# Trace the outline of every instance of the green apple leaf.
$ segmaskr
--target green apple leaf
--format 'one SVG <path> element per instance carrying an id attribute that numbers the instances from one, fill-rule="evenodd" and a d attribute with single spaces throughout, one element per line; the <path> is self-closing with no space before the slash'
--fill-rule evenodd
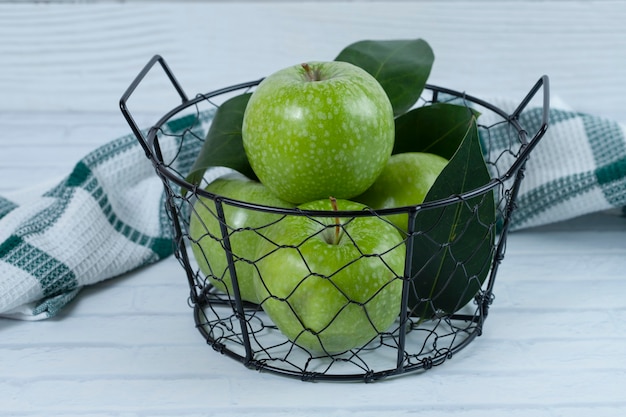
<path id="1" fill-rule="evenodd" d="M 391 102 L 395 115 L 403 114 L 413 106 L 421 95 L 431 70 L 434 60 L 434 54 L 428 43 L 420 38 L 413 40 L 365 40 L 354 43 L 343 49 L 335 59 L 337 61 L 349 62 L 362 68 L 376 78 L 386 92 Z"/>
<path id="2" fill-rule="evenodd" d="M 186 179 L 190 183 L 195 185 L 199 184 L 206 170 L 212 167 L 229 167 L 252 179 L 257 179 L 249 163 L 243 148 L 242 131 L 243 116 L 249 99 L 252 93 L 246 93 L 234 97 L 224 102 L 217 110 L 210 126 L 204 143 Z"/>
<path id="3" fill-rule="evenodd" d="M 434 104 L 413 109 L 395 119 L 395 141 L 393 154 L 408 152 L 425 152 L 437 154 L 447 159 L 451 158 L 459 147 L 473 121 L 480 113 L 465 106 L 447 103 L 434 103 Z"/>
<path id="4" fill-rule="evenodd" d="M 413 247 L 412 252 L 411 289 L 409 297 L 409 307 L 413 315 L 424 319 L 440 313 L 451 314 L 467 304 L 479 291 L 489 272 L 495 251 L 494 247 L 496 215 L 493 189 L 483 194 L 441 207 L 418 211 L 415 218 Z M 474 119 L 463 137 L 461 144 L 427 194 L 425 201 L 433 201 L 473 190 L 490 182 L 491 177 L 484 161 L 479 140 L 477 125 Z"/>

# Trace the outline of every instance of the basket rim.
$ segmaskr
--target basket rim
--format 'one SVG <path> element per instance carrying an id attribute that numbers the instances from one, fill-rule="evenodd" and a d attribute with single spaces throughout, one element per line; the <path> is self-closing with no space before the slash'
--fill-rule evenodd
<path id="1" fill-rule="evenodd" d="M 430 90 L 433 94 L 432 102 L 436 101 L 438 94 L 446 94 L 474 103 L 487 109 L 502 117 L 504 122 L 511 124 L 519 135 L 520 145 L 520 151 L 514 162 L 505 173 L 480 186 L 462 193 L 414 205 L 404 206 L 382 209 L 367 208 L 363 210 L 352 211 L 342 210 L 338 211 L 326 210 L 305 210 L 297 208 L 282 208 L 253 203 L 224 196 L 206 191 L 203 187 L 189 183 L 168 167 L 158 155 L 158 133 L 163 125 L 178 113 L 201 102 L 222 94 L 253 88 L 259 84 L 264 78 L 233 85 L 197 95 L 193 98 L 185 101 L 164 114 L 149 130 L 146 137 L 147 144 L 154 156 L 153 161 L 155 169 L 162 175 L 183 189 L 191 191 L 193 195 L 206 198 L 235 207 L 260 211 L 276 214 L 304 216 L 327 217 L 337 217 L 386 216 L 396 214 L 412 214 L 422 210 L 438 208 L 461 202 L 485 194 L 515 176 L 528 157 L 532 148 L 529 144 L 528 134 L 519 123 L 516 113 L 510 114 L 499 107 L 475 96 L 459 91 L 431 84 L 426 84 L 423 91 Z M 530 101 L 531 91 L 525 100 Z"/>

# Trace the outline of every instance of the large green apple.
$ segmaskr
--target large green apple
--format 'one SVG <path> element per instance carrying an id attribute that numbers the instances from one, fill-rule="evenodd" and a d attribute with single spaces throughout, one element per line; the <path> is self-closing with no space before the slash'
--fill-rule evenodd
<path id="1" fill-rule="evenodd" d="M 354 199 L 376 210 L 398 207 L 413 206 L 422 203 L 433 184 L 448 163 L 447 159 L 435 154 L 422 152 L 409 152 L 392 155 L 389 159 L 381 174 L 367 191 L 359 196 Z M 387 219 L 406 232 L 408 226 L 408 215 L 404 214 L 390 215 Z"/>
<path id="2" fill-rule="evenodd" d="M 227 258 L 215 204 L 212 199 L 201 197 L 194 203 L 190 217 L 189 232 L 191 248 L 200 270 L 216 288 L 233 296 L 233 288 L 228 266 Z M 224 204 L 224 213 L 237 276 L 241 299 L 252 302 L 258 302 L 253 281 L 254 277 L 252 262 L 257 251 L 257 246 L 269 224 L 280 219 L 281 215 Z M 229 174 L 210 183 L 205 189 L 211 193 L 236 200 L 272 207 L 293 207 L 293 205 L 277 198 L 264 186 L 258 182 L 250 180 L 237 174 Z"/>
<path id="3" fill-rule="evenodd" d="M 244 114 L 242 129 L 243 146 L 251 166 L 260 181 L 282 199 L 298 204 L 330 197 L 348 199 L 364 192 L 380 174 L 393 149 L 395 132 L 393 110 L 387 95 L 376 79 L 362 69 L 350 63 L 334 61 L 330 62 L 311 62 L 282 69 L 263 80 L 250 98 Z"/>
<path id="4" fill-rule="evenodd" d="M 335 354 L 365 345 L 380 333 L 388 330 L 398 316 L 401 304 L 402 278 L 405 260 L 405 243 L 395 227 L 375 216 L 339 218 L 327 217 L 311 217 L 290 215 L 270 228 L 266 234 L 267 239 L 259 245 L 256 286 L 263 309 L 286 337 L 312 352 Z M 304 210 L 363 210 L 366 206 L 346 200 L 337 200 L 334 208 L 331 200 L 327 199 L 304 204 L 298 207 Z"/>

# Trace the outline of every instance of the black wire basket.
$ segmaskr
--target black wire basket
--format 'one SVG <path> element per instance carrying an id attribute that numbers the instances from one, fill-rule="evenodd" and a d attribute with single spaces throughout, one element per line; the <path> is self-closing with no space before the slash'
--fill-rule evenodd
<path id="1" fill-rule="evenodd" d="M 210 169 L 200 185 L 191 184 L 185 178 L 201 147 L 216 110 L 225 100 L 254 89 L 261 80 L 244 83 L 188 98 L 163 58 L 156 56 L 150 60 L 128 88 L 120 101 L 121 110 L 164 186 L 166 199 L 165 221 L 173 229 L 176 257 L 183 267 L 190 289 L 189 303 L 193 309 L 196 327 L 213 349 L 242 363 L 249 368 L 307 380 L 358 380 L 369 382 L 392 376 L 423 371 L 443 363 L 481 334 L 492 301 L 496 274 L 503 259 L 516 199 L 528 157 L 547 129 L 549 102 L 548 78 L 543 76 L 514 110 L 509 112 L 470 95 L 428 84 L 416 106 L 428 106 L 438 102 L 457 103 L 480 112 L 478 127 L 481 149 L 492 179 L 473 189 L 415 206 L 385 210 L 315 211 L 252 204 L 206 191 L 204 186 L 228 170 L 220 168 Z M 264 229 L 302 216 L 320 225 L 317 234 L 329 229 L 347 231 L 347 225 L 359 218 L 384 219 L 393 214 L 406 214 L 410 221 L 400 243 L 389 251 L 404 251 L 403 264 L 400 269 L 388 267 L 392 277 L 367 300 L 355 299 L 335 285 L 332 290 L 343 294 L 344 304 L 331 320 L 319 329 L 301 321 L 299 332 L 283 332 L 264 310 L 269 303 L 280 304 L 299 321 L 294 293 L 298 286 L 288 294 L 274 294 L 258 266 L 265 253 L 257 258 L 240 255 L 235 244 L 241 233 L 268 240 Z M 147 130 L 141 130 L 128 109 L 127 101 L 155 65 L 160 65 L 182 101 Z M 356 346 L 333 348 L 324 334 L 334 327 L 333 320 L 357 333 L 364 329 L 364 339 Z M 395 298 L 392 323 L 381 328 L 369 314 L 382 294 L 392 293 Z M 227 212 L 235 209 L 252 213 L 266 213 L 270 224 L 238 227 L 229 224 Z M 261 299 L 252 301 L 240 294 L 250 274 L 266 291 Z M 449 212 L 466 213 L 454 235 L 437 232 Z M 190 223 L 208 217 L 213 219 L 218 228 L 205 226 L 203 236 L 191 233 Z M 539 112 L 521 118 L 528 105 L 541 89 Z M 386 254 L 362 253 L 357 261 L 386 263 Z M 429 264 L 436 263 L 441 273 L 436 288 L 427 277 Z M 333 283 L 334 275 L 311 271 L 306 279 Z M 486 223 L 477 214 L 483 206 L 493 207 L 496 216 Z M 299 246 L 269 242 L 275 246 L 274 252 L 290 250 L 300 252 Z M 465 247 L 466 258 L 454 258 L 454 246 Z M 422 259 L 414 253 L 429 246 L 430 258 Z M 476 228 L 483 231 L 482 238 L 464 241 L 464 234 L 477 236 Z M 533 131 L 528 132 L 522 120 L 534 121 Z M 210 241 L 213 246 L 201 247 L 199 239 Z M 431 219 L 426 228 L 420 216 Z M 446 262 L 442 261 L 441 253 L 446 253 Z M 214 261 L 219 254 L 224 262 Z M 451 288 L 454 301 L 449 303 Z M 201 219 L 199 209 L 206 212 Z M 337 269 L 349 269 L 349 264 Z"/>

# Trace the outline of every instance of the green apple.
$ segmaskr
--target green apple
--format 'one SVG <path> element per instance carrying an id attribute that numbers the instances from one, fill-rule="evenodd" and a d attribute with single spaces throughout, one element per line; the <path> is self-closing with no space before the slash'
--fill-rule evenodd
<path id="1" fill-rule="evenodd" d="M 199 197 L 194 204 L 190 217 L 189 230 L 190 245 L 200 270 L 216 288 L 233 296 L 233 288 L 228 266 L 227 258 L 215 204 L 211 198 Z M 246 301 L 258 302 L 253 281 L 254 275 L 252 262 L 259 242 L 263 240 L 262 236 L 268 225 L 282 216 L 257 210 L 237 207 L 224 203 L 223 207 L 237 278 L 241 298 Z M 237 174 L 229 174 L 213 181 L 204 189 L 211 193 L 236 200 L 272 207 L 293 207 L 293 205 L 277 198 L 262 184 Z"/>
<path id="2" fill-rule="evenodd" d="M 405 253 L 405 243 L 395 227 L 375 216 L 361 217 L 311 217 L 290 215 L 267 230 L 266 240 L 259 244 L 256 285 L 259 299 L 264 310 L 282 333 L 296 344 L 313 352 L 335 354 L 365 345 L 380 333 L 389 329 L 400 313 Z M 365 206 L 351 201 L 327 199 L 304 204 L 298 207 L 304 210 L 339 210 L 364 210 Z"/>
<path id="3" fill-rule="evenodd" d="M 261 182 L 282 199 L 298 204 L 330 197 L 348 199 L 364 192 L 380 174 L 393 149 L 395 131 L 393 110 L 387 95 L 376 79 L 362 69 L 350 63 L 334 61 L 330 62 L 311 62 L 282 69 L 263 80 L 250 98 L 243 117 L 242 134 L 244 150 L 253 170 Z"/>
<path id="4" fill-rule="evenodd" d="M 354 199 L 376 210 L 398 207 L 412 206 L 421 204 L 435 181 L 448 163 L 447 159 L 436 154 L 421 152 L 409 152 L 392 155 L 389 159 L 384 169 L 374 183 L 366 192 Z M 405 232 L 408 227 L 408 214 L 389 215 L 388 220 Z"/>

